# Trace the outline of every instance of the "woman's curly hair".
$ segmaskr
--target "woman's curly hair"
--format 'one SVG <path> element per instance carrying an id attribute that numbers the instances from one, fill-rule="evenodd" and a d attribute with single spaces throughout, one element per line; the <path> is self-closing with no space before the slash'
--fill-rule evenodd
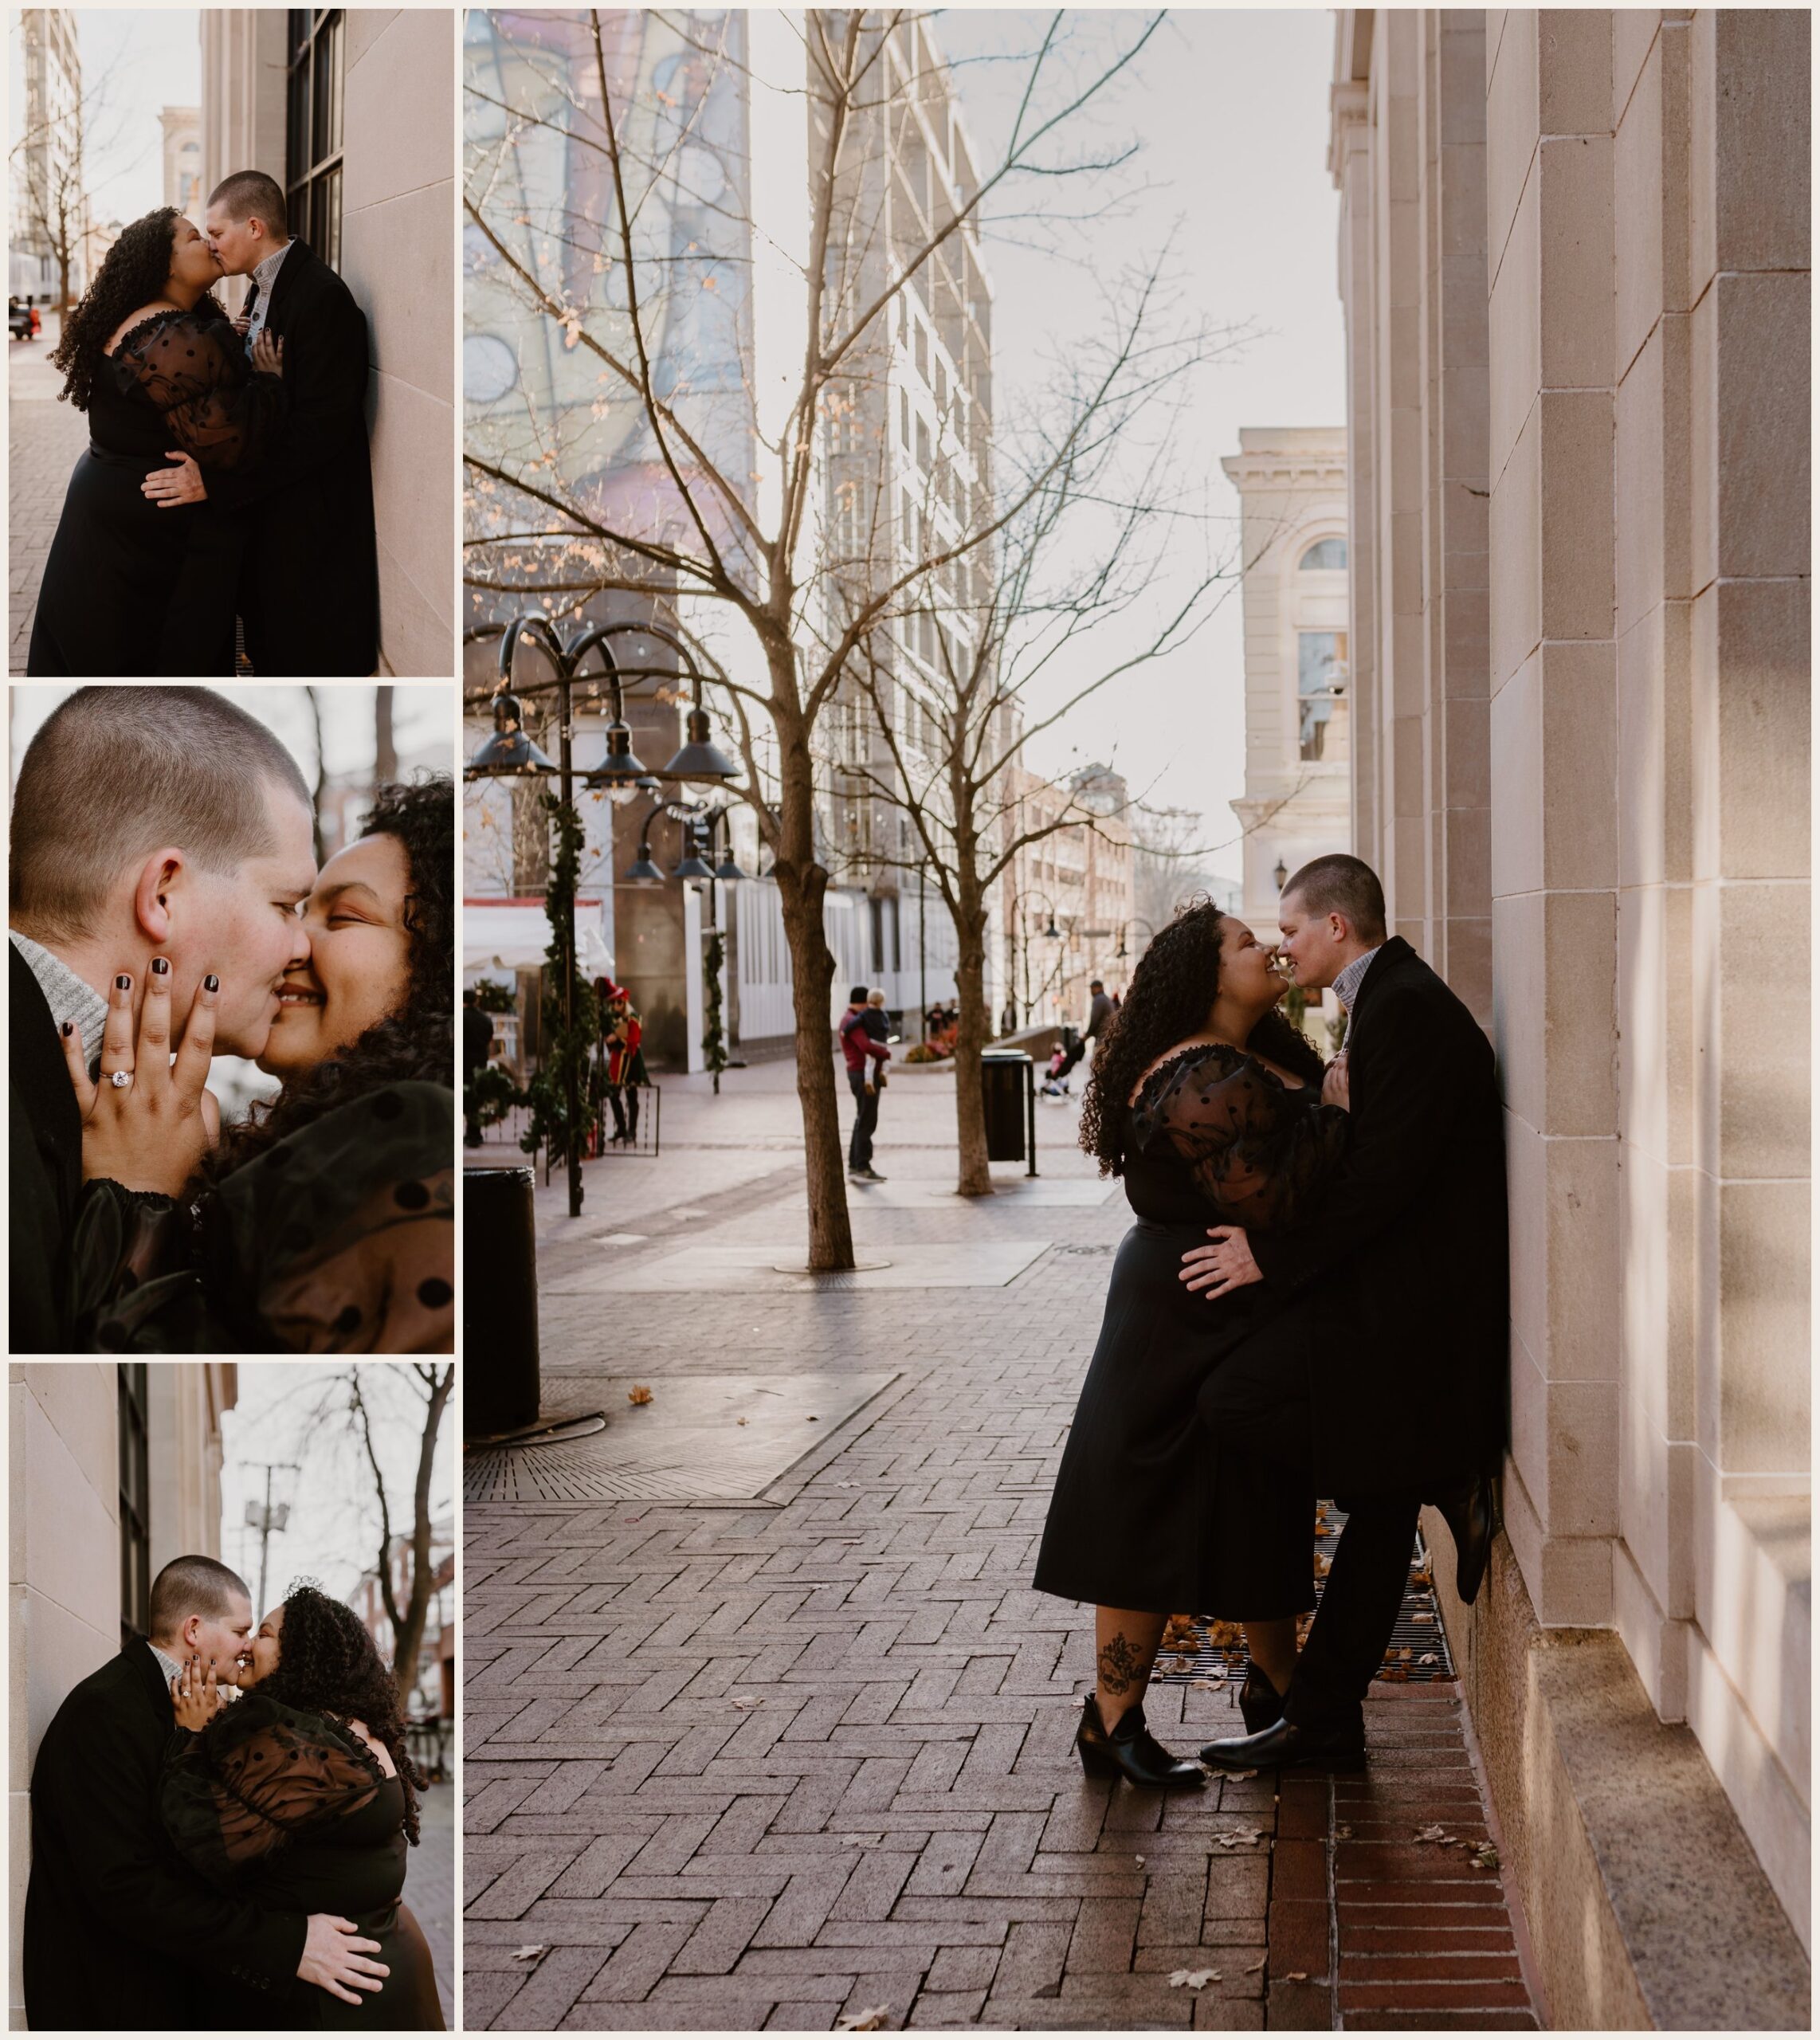
<path id="1" fill-rule="evenodd" d="M 225 1131 L 204 1168 L 210 1183 L 253 1160 L 294 1132 L 350 1101 L 394 1083 L 418 1079 L 453 1086 L 455 799 L 453 779 L 443 775 L 427 776 L 415 785 L 382 785 L 361 825 L 362 834 L 392 834 L 405 849 L 409 875 L 404 922 L 409 936 L 407 988 L 402 1009 L 386 1015 L 323 1062 L 288 1081 L 274 1100 L 255 1104 L 245 1122 Z"/>
<path id="2" fill-rule="evenodd" d="M 406 1809 L 404 1828 L 410 1843 L 418 1844 L 421 1828 L 416 1793 L 430 1782 L 407 1752 L 403 1709 L 395 1681 L 380 1658 L 372 1637 L 354 1610 L 307 1580 L 293 1583 L 284 1601 L 278 1665 L 255 1689 L 259 1695 L 301 1711 L 361 1723 L 370 1740 L 384 1745 L 403 1787 Z"/>
<path id="3" fill-rule="evenodd" d="M 1127 1120 L 1123 1109 L 1143 1076 L 1171 1048 L 1202 1031 L 1218 993 L 1222 925 L 1229 916 L 1207 901 L 1197 900 L 1158 932 L 1136 963 L 1121 1007 L 1112 1015 L 1092 1069 L 1079 1120 L 1079 1144 L 1099 1160 L 1101 1175 L 1122 1175 Z M 1257 1022 L 1246 1046 L 1307 1081 L 1320 1084 L 1325 1065 L 1304 1035 L 1274 1008 Z"/>
<path id="4" fill-rule="evenodd" d="M 66 378 L 60 397 L 78 411 L 88 410 L 108 340 L 131 312 L 162 297 L 170 275 L 178 209 L 164 206 L 128 225 L 108 251 L 95 277 L 77 304 L 65 316 L 60 341 L 49 359 Z M 226 318 L 226 311 L 212 296 L 206 294 L 194 308 L 201 316 Z"/>

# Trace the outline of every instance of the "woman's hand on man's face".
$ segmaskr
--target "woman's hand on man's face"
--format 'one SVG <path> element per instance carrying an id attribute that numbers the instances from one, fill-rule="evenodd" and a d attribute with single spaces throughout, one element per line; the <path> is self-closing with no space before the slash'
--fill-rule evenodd
<path id="1" fill-rule="evenodd" d="M 193 1654 L 185 1661 L 182 1671 L 169 1682 L 178 1726 L 192 1732 L 200 1731 L 226 1705 L 226 1696 L 219 1690 L 215 1661 L 210 1658 L 205 1672 L 200 1658 Z"/>
<path id="2" fill-rule="evenodd" d="M 89 1077 L 86 1050 L 79 1027 L 65 1022 L 61 1045 L 82 1122 L 82 1167 L 84 1180 L 108 1177 L 131 1190 L 178 1196 L 219 1135 L 219 1104 L 205 1087 L 213 1049 L 218 980 L 210 973 L 197 987 L 175 1061 L 171 1059 L 171 978 L 167 959 L 153 958 L 142 1007 L 135 1022 L 131 974 L 117 975 L 110 990 L 98 1083 Z"/>

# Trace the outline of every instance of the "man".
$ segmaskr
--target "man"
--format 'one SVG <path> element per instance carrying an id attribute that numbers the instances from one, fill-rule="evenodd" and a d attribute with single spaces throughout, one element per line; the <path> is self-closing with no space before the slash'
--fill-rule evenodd
<path id="1" fill-rule="evenodd" d="M 1216 1297 L 1251 1281 L 1268 1281 L 1296 1300 L 1209 1377 L 1199 1406 L 1219 1446 L 1222 1481 L 1293 1479 L 1333 1498 L 1348 1513 L 1313 1628 L 1285 1695 L 1284 1718 L 1259 1734 L 1211 1744 L 1202 1759 L 1218 1769 L 1306 1762 L 1352 1764 L 1363 1760 L 1363 1700 L 1388 1643 L 1405 1589 L 1418 1512 L 1424 1498 L 1438 1503 L 1455 1538 L 1461 1598 L 1477 1596 L 1495 1526 L 1491 1473 L 1501 1449 L 1508 1328 L 1508 1238 L 1501 1109 L 1491 1047 L 1473 1015 L 1404 940 L 1387 937 L 1383 889 L 1369 865 L 1337 855 L 1304 865 L 1281 896 L 1279 952 L 1308 992 L 1332 986 L 1349 1015 L 1345 1052 L 1328 1071 L 1323 1099 L 1350 1107 L 1347 1153 L 1304 1223 L 1253 1237 L 1224 1227 L 1185 1257 L 1189 1286 Z"/>
<path id="2" fill-rule="evenodd" d="M 250 276 L 253 284 L 237 324 L 249 347 L 263 330 L 282 342 L 285 417 L 271 447 L 244 473 L 213 473 L 206 488 L 194 462 L 178 452 L 170 455 L 175 465 L 147 477 L 143 492 L 163 502 L 214 501 L 241 530 L 237 601 L 253 670 L 261 677 L 365 677 L 378 665 L 378 583 L 374 512 L 366 414 L 370 359 L 365 317 L 344 282 L 302 241 L 290 236 L 283 190 L 261 171 L 232 173 L 211 194 L 205 218 L 206 237 L 225 274 Z"/>
<path id="3" fill-rule="evenodd" d="M 1090 983 L 1091 998 L 1088 1019 L 1084 1037 L 1097 1043 L 1100 1041 L 1116 1009 L 1113 1001 L 1107 994 L 1102 980 L 1096 977 Z"/>
<path id="4" fill-rule="evenodd" d="M 463 992 L 463 1080 L 465 1126 L 465 1146 L 473 1148 L 482 1144 L 478 1105 L 472 1094 L 475 1078 L 488 1063 L 493 1031 L 490 1016 L 479 1009 L 477 988 L 468 986 Z"/>
<path id="5" fill-rule="evenodd" d="M 876 1037 L 867 1022 L 871 994 L 865 985 L 855 985 L 850 990 L 849 1007 L 840 1024 L 839 1033 L 849 1086 L 856 1103 L 856 1118 L 849 1143 L 849 1177 L 857 1183 L 881 1183 L 887 1179 L 872 1166 L 873 1137 L 877 1125 L 879 1100 L 878 1085 L 891 1053 L 888 1045 Z"/>
<path id="6" fill-rule="evenodd" d="M 172 1013 L 185 1016 L 204 974 L 219 979 L 214 1052 L 253 1057 L 264 1050 L 285 970 L 308 955 L 308 937 L 295 910 L 315 880 L 311 798 L 296 763 L 271 730 L 222 696 L 200 688 L 96 686 L 77 690 L 57 707 L 33 740 L 21 764 L 10 822 L 10 1233 L 12 1352 L 64 1353 L 71 1348 L 64 1253 L 80 1178 L 81 1125 L 61 1044 L 64 1031 L 76 1028 L 93 1067 L 100 1055 L 110 990 L 129 994 L 136 1014 L 152 967 L 170 979 Z"/>
<path id="7" fill-rule="evenodd" d="M 135 1641 L 72 1690 L 46 1729 L 33 1768 L 30 1787 L 32 1854 L 23 1927 L 23 1988 L 28 2020 L 33 2030 L 188 2030 L 226 2023 L 241 1990 L 282 1991 L 295 1977 L 357 2003 L 389 1973 L 352 1921 L 335 1915 L 269 1912 L 216 1890 L 181 1862 L 166 1834 L 159 1814 L 159 1775 L 175 1726 L 170 1683 L 192 1654 L 233 1685 L 253 1633 L 253 1614 L 245 1583 L 213 1558 L 189 1555 L 167 1564 L 152 1585 L 149 1643 Z"/>

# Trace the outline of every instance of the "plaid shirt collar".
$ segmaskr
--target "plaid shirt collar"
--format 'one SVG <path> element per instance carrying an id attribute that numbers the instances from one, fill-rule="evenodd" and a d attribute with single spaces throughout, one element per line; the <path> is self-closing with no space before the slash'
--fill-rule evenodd
<path id="1" fill-rule="evenodd" d="M 1336 996 L 1346 1010 L 1350 1019 L 1359 988 L 1372 963 L 1382 947 L 1381 944 L 1351 961 L 1335 979 L 1333 987 Z"/>

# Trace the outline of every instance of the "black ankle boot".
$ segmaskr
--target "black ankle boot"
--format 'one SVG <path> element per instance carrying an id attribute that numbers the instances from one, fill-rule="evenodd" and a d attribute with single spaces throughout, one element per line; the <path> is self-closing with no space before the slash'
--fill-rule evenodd
<path id="1" fill-rule="evenodd" d="M 1259 1667 L 1248 1658 L 1244 1681 L 1239 1694 L 1240 1708 L 1248 1736 L 1257 1734 L 1283 1717 L 1284 1698 Z"/>
<path id="2" fill-rule="evenodd" d="M 1173 1758 L 1147 1730 L 1141 1702 L 1128 1708 L 1110 1734 L 1104 1728 L 1095 1694 L 1086 1697 L 1076 1744 L 1085 1773 L 1090 1777 L 1121 1776 L 1134 1785 L 1163 1788 L 1198 1788 L 1205 1784 L 1205 1775 L 1194 1761 Z"/>

